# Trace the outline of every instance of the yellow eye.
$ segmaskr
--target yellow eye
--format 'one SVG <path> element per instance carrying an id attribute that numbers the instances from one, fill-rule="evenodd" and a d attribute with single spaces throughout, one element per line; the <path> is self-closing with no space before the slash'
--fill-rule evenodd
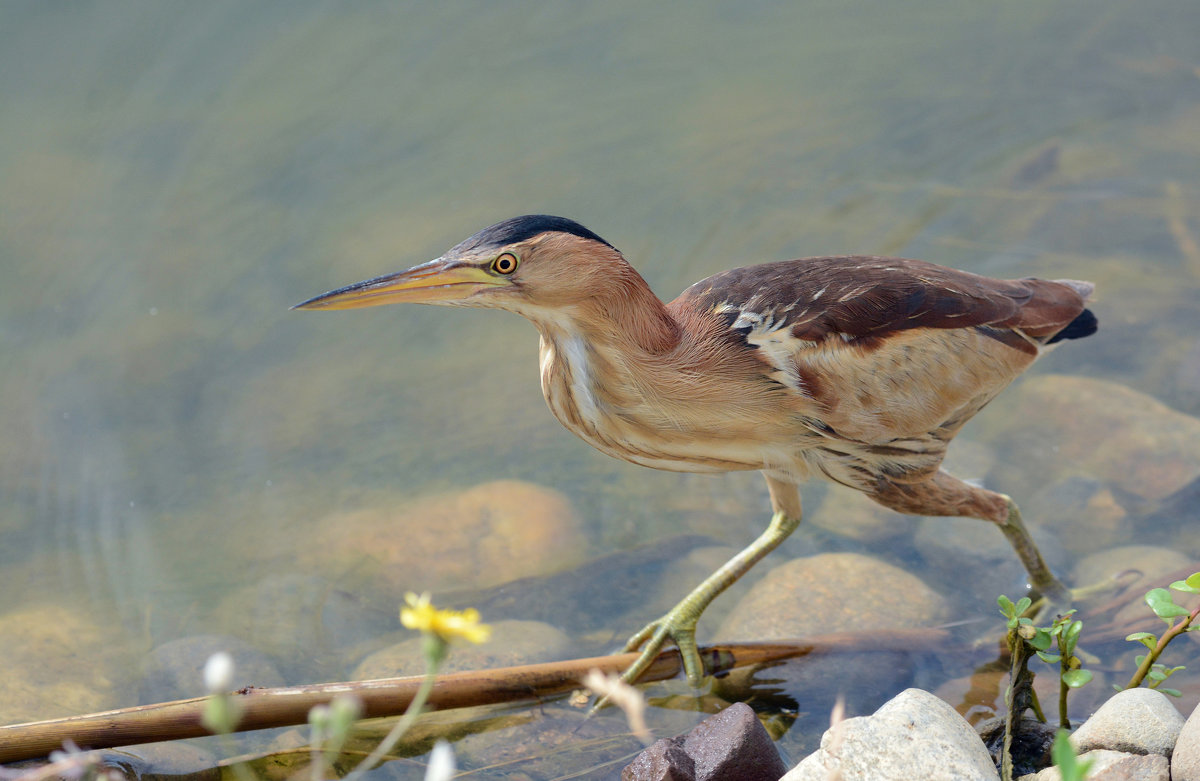
<path id="1" fill-rule="evenodd" d="M 512 274 L 516 269 L 519 263 L 517 256 L 508 252 L 499 255 L 491 264 L 491 269 L 495 272 L 504 275 Z"/>

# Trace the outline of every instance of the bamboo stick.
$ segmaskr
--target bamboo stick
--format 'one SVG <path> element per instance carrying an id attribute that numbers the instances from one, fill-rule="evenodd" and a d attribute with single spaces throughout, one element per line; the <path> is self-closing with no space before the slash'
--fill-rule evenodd
<path id="1" fill-rule="evenodd" d="M 0 763 L 45 756 L 68 740 L 83 748 L 95 749 L 198 737 L 210 734 L 200 723 L 207 697 L 201 697 L 0 727 Z M 429 699 L 430 709 L 447 709 L 545 698 L 580 688 L 580 679 L 592 668 L 612 674 L 626 669 L 638 656 L 634 652 L 607 656 L 440 675 Z M 247 688 L 234 693 L 241 714 L 237 732 L 304 724 L 311 708 L 345 694 L 359 698 L 364 719 L 403 714 L 420 684 L 423 676 L 397 678 L 270 688 Z M 945 631 L 929 629 L 858 633 L 840 633 L 804 640 L 706 646 L 700 649 L 710 675 L 741 667 L 772 662 L 820 651 L 861 649 L 880 650 L 915 650 L 946 642 Z M 647 682 L 674 678 L 681 670 L 678 652 L 673 649 L 661 653 L 638 681 Z"/>

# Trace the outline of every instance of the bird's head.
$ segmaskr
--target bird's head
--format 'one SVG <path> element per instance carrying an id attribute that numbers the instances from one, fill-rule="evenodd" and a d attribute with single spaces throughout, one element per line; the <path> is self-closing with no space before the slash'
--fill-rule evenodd
<path id="1" fill-rule="evenodd" d="M 346 309 L 405 302 L 442 305 L 503 308 L 540 321 L 539 312 L 559 310 L 584 301 L 607 289 L 620 289 L 633 272 L 615 248 L 583 226 L 566 218 L 543 215 L 528 215 L 509 219 L 484 229 L 451 248 L 439 258 L 404 271 L 371 279 L 325 293 L 292 307 L 302 309 Z"/>

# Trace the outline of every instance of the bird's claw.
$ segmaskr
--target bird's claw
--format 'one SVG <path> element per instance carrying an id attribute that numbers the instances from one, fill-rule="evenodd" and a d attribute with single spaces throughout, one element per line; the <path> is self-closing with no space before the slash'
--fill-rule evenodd
<path id="1" fill-rule="evenodd" d="M 625 651 L 635 651 L 641 648 L 641 655 L 621 676 L 626 683 L 634 683 L 654 661 L 667 641 L 671 640 L 679 651 L 684 671 L 690 685 L 697 688 L 702 684 L 705 674 L 695 637 L 695 629 L 699 616 L 688 610 L 686 604 L 681 604 L 659 619 L 650 623 L 633 635 L 625 645 Z"/>

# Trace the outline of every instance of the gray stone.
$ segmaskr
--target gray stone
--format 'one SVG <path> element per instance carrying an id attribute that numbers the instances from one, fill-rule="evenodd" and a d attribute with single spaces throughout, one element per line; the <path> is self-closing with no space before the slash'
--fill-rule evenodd
<path id="1" fill-rule="evenodd" d="M 1173 754 L 1171 758 L 1171 773 L 1172 781 L 1200 781 L 1200 706 L 1196 706 L 1179 733 Z"/>
<path id="2" fill-rule="evenodd" d="M 234 661 L 234 678 L 231 689 L 236 690 L 247 686 L 262 687 L 276 687 L 285 685 L 285 680 L 265 653 L 236 638 L 218 635 L 195 635 L 167 642 L 153 649 L 142 661 L 139 695 L 141 703 L 201 696 L 208 694 L 203 681 L 203 670 L 208 659 L 215 653 L 222 652 L 230 654 Z"/>
<path id="3" fill-rule="evenodd" d="M 1079 761 L 1091 763 L 1087 776 L 1088 781 L 1169 781 L 1172 777 L 1167 759 L 1159 754 L 1139 755 L 1102 749 L 1098 749 L 1081 754 Z M 1019 777 L 1018 781 L 1061 781 L 1061 773 L 1057 767 L 1048 767 L 1038 773 Z"/>
<path id="4" fill-rule="evenodd" d="M 1157 754 L 1170 758 L 1184 722 L 1183 718 L 1167 696 L 1157 691 L 1145 688 L 1138 688 L 1118 692 L 1096 711 L 1071 737 L 1071 742 L 1080 753 L 1098 749 L 1107 749 L 1135 754 Z"/>
<path id="5" fill-rule="evenodd" d="M 695 779 L 693 761 L 676 739 L 660 739 L 636 756 L 632 762 L 623 769 L 621 777 L 623 781 L 691 781 Z"/>
<path id="6" fill-rule="evenodd" d="M 683 748 L 694 761 L 696 781 L 776 781 L 788 771 L 770 737 L 751 708 L 743 703 L 735 703 L 700 723 L 684 737 Z"/>
<path id="7" fill-rule="evenodd" d="M 660 740 L 641 753 L 622 772 L 622 781 L 657 781 L 661 779 L 683 779 L 699 781 L 777 781 L 787 770 L 770 737 L 750 707 L 742 703 L 735 703 L 700 723 L 685 735 L 670 739 Z"/>
<path id="8" fill-rule="evenodd" d="M 871 716 L 848 719 L 830 728 L 822 737 L 820 749 L 802 761 L 784 777 L 784 781 L 825 781 L 833 776 L 848 781 L 908 781 L 912 779 L 967 781 L 974 779 L 992 781 L 999 776 L 984 745 L 969 724 L 950 706 L 930 693 L 917 689 L 908 689 L 895 697 Z"/>

